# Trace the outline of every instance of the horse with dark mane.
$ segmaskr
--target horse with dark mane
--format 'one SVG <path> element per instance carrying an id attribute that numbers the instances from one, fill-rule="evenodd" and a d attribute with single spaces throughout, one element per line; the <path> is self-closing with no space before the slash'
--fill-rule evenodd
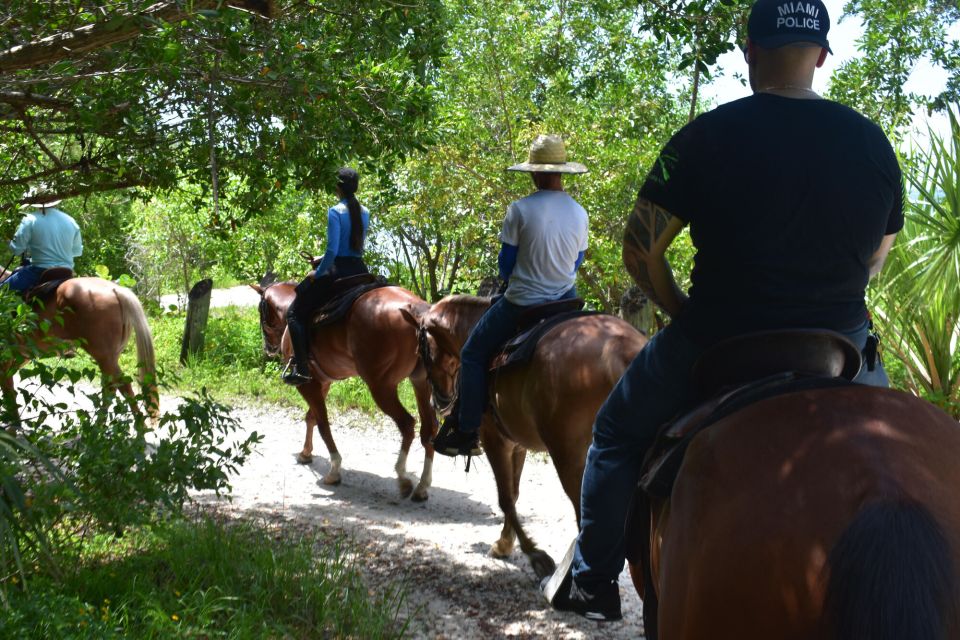
<path id="1" fill-rule="evenodd" d="M 630 570 L 643 601 L 649 638 L 731 640 L 789 639 L 942 640 L 960 638 L 960 464 L 960 424 L 927 402 L 899 391 L 851 384 L 836 384 L 773 395 L 735 410 L 693 437 L 668 497 L 651 500 L 652 519 L 638 518 L 628 527 L 627 538 L 636 548 L 649 541 L 650 572 L 645 574 L 642 559 L 631 553 Z"/>
<path id="2" fill-rule="evenodd" d="M 67 341 L 86 351 L 99 367 L 105 386 L 118 388 L 136 410 L 134 391 L 119 367 L 119 358 L 131 335 L 135 336 L 138 364 L 138 378 L 145 396 L 147 413 L 153 420 L 159 410 L 154 351 L 151 333 L 142 306 L 134 293 L 128 289 L 110 281 L 95 277 L 78 277 L 65 280 L 38 309 L 39 319 L 49 325 L 49 331 L 32 336 L 31 343 L 42 354 L 52 354 Z M 31 356 L 32 352 L 24 348 L 14 355 L 14 360 L 0 363 L 0 372 L 7 373 L 0 382 L 7 408 L 15 404 L 13 389 L 13 375 Z M 0 281 L 9 276 L 8 272 L 0 270 Z"/>
<path id="3" fill-rule="evenodd" d="M 330 455 L 330 469 L 323 479 L 325 484 L 340 484 L 342 458 L 332 437 L 325 400 L 333 382 L 356 376 L 364 380 L 377 406 L 394 421 L 401 435 L 401 449 L 395 465 L 401 495 L 417 501 L 426 501 L 431 483 L 434 451 L 430 442 L 437 429 L 436 417 L 430 405 L 430 394 L 425 372 L 417 357 L 417 332 L 406 321 L 399 311 L 412 309 L 419 314 L 430 306 L 411 292 L 394 285 L 370 290 L 358 297 L 346 315 L 332 324 L 314 328 L 311 335 L 310 382 L 296 387 L 309 406 L 305 418 L 306 432 L 302 450 L 297 457 L 298 462 L 305 464 L 312 462 L 313 426 L 317 427 Z M 280 282 L 268 286 L 250 285 L 261 295 L 260 320 L 265 352 L 269 355 L 282 354 L 286 360 L 291 352 L 286 325 L 286 312 L 294 297 L 295 282 Z M 412 382 L 420 418 L 420 440 L 425 450 L 424 468 L 416 489 L 406 473 L 406 464 L 414 434 L 415 419 L 406 411 L 398 396 L 398 386 L 406 377 Z"/>
<path id="4" fill-rule="evenodd" d="M 513 366 L 495 374 L 490 385 L 490 407 L 484 416 L 480 434 L 482 445 L 496 480 L 499 504 L 506 518 L 501 533 L 491 550 L 493 557 L 506 557 L 511 553 L 517 538 L 538 576 L 543 577 L 554 572 L 554 562 L 522 529 L 515 506 L 519 493 L 519 484 L 527 450 L 548 451 L 579 523 L 580 511 L 580 488 L 587 450 L 592 439 L 592 425 L 598 409 L 629 363 L 646 343 L 646 338 L 626 322 L 614 316 L 597 314 L 572 317 L 547 330 L 538 343 L 531 362 Z M 489 298 L 458 295 L 444 298 L 419 317 L 412 313 L 407 314 L 408 321 L 421 331 L 421 358 L 430 364 L 428 371 L 436 404 L 447 413 L 455 401 L 460 352 L 473 327 L 492 303 Z"/>

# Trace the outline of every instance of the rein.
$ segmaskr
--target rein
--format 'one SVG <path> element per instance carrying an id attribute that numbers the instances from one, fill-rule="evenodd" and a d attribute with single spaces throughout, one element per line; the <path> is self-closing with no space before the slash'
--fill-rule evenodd
<path id="1" fill-rule="evenodd" d="M 14 260 L 17 256 L 13 255 L 10 260 L 5 267 L 4 271 L 7 275 L 0 280 L 0 282 L 4 282 L 13 275 L 13 272 L 9 270 L 12 265 Z"/>
<path id="2" fill-rule="evenodd" d="M 458 399 L 459 387 L 459 369 L 454 383 L 454 390 L 451 396 L 446 396 L 435 384 L 430 373 L 434 365 L 434 361 L 430 353 L 428 337 L 428 332 L 423 325 L 418 327 L 418 355 L 421 362 L 425 368 L 428 383 L 431 389 L 432 399 L 435 409 L 442 415 L 447 415 L 451 410 Z"/>

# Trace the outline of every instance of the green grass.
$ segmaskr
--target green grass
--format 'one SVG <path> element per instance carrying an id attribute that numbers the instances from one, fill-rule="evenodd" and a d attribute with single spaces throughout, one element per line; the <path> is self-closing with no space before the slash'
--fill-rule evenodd
<path id="1" fill-rule="evenodd" d="M 120 540 L 107 535 L 91 539 L 65 579 L 56 582 L 37 576 L 24 591 L 9 580 L 5 587 L 11 606 L 0 614 L 0 638 L 40 639 L 107 638 L 224 638 L 237 639 L 284 638 L 400 638 L 406 630 L 396 614 L 405 596 L 395 585 L 380 593 L 366 589 L 355 566 L 356 555 L 347 540 L 282 528 L 248 523 L 229 523 L 207 518 L 196 521 L 179 520 L 128 532 Z"/>
<path id="2" fill-rule="evenodd" d="M 191 359 L 185 367 L 179 361 L 185 317 L 182 313 L 157 315 L 150 318 L 161 382 L 173 391 L 183 393 L 206 388 L 212 397 L 222 402 L 255 401 L 299 408 L 306 405 L 296 390 L 280 381 L 281 362 L 264 357 L 257 308 L 224 307 L 211 309 L 205 339 L 205 347 L 201 356 Z M 364 382 L 357 377 L 333 383 L 327 402 L 328 409 L 339 410 L 354 408 L 373 414 L 379 412 Z M 416 403 L 408 380 L 400 386 L 400 399 L 411 413 L 416 416 Z M 135 372 L 135 352 L 132 339 L 121 360 L 122 369 L 131 375 Z M 70 363 L 70 367 L 94 366 L 86 354 L 80 351 L 80 355 Z"/>

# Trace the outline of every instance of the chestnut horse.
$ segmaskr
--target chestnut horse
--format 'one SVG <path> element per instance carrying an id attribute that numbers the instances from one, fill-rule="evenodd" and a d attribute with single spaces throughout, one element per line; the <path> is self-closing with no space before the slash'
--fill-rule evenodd
<path id="1" fill-rule="evenodd" d="M 539 578 L 552 575 L 555 565 L 550 556 L 538 548 L 522 529 L 515 507 L 519 492 L 519 484 L 527 450 L 549 452 L 563 488 L 571 502 L 579 525 L 580 511 L 580 490 L 587 450 L 592 439 L 592 427 L 597 411 L 634 357 L 646 343 L 646 338 L 624 320 L 608 315 L 584 315 L 560 323 L 546 332 L 539 341 L 532 362 L 512 366 L 494 375 L 490 385 L 491 407 L 484 415 L 480 433 L 482 445 L 495 477 L 499 504 L 506 518 L 501 533 L 490 552 L 493 557 L 506 557 L 512 552 L 516 537 Z M 452 408 L 459 369 L 459 354 L 472 329 L 492 303 L 489 298 L 457 295 L 442 299 L 418 319 L 411 313 L 406 317 L 424 332 L 421 342 L 422 357 L 433 364 L 428 372 L 436 401 L 446 413 Z"/>
<path id="2" fill-rule="evenodd" d="M 723 640 L 904 639 L 960 639 L 958 610 L 960 573 L 960 424 L 928 403 L 902 392 L 855 385 L 794 392 L 762 400 L 731 414 L 696 436 L 690 445 L 668 502 L 654 502 L 651 540 L 653 584 L 659 601 L 656 620 L 660 640 Z M 630 564 L 635 585 L 643 598 L 642 567 Z M 642 539 L 642 531 L 634 529 L 627 537 Z"/>
<path id="3" fill-rule="evenodd" d="M 305 418 L 306 430 L 303 448 L 296 458 L 305 465 L 312 461 L 313 427 L 317 427 L 330 455 L 330 471 L 322 478 L 325 484 L 340 484 L 342 460 L 332 436 L 325 401 L 332 382 L 356 376 L 363 379 L 378 407 L 394 421 L 401 434 L 401 449 L 395 465 L 401 496 L 425 502 L 432 479 L 433 448 L 431 442 L 438 426 L 431 406 L 429 387 L 424 370 L 417 357 L 417 334 L 400 313 L 400 309 L 412 309 L 419 314 L 430 306 L 414 294 L 399 287 L 391 286 L 374 289 L 361 295 L 344 318 L 330 325 L 314 328 L 311 333 L 311 381 L 297 388 L 309 407 Z M 269 355 L 281 354 L 287 360 L 291 353 L 289 336 L 286 330 L 286 312 L 294 297 L 295 282 L 280 282 L 265 287 L 250 285 L 261 295 L 260 320 L 265 352 Z M 409 378 L 413 386 L 420 418 L 420 440 L 426 451 L 422 475 L 416 489 L 406 472 L 406 464 L 414 434 L 415 419 L 404 408 L 398 396 L 398 386 L 404 378 Z"/>
<path id="4" fill-rule="evenodd" d="M 151 333 L 142 305 L 132 291 L 113 282 L 95 277 L 80 277 L 67 280 L 61 284 L 38 312 L 41 320 L 49 320 L 48 334 L 33 336 L 34 344 L 41 353 L 51 354 L 63 346 L 60 341 L 73 342 L 89 354 L 101 370 L 104 386 L 118 388 L 136 410 L 134 393 L 130 383 L 122 381 L 124 377 L 119 365 L 119 358 L 131 334 L 135 335 L 138 364 L 138 378 L 147 402 L 147 414 L 154 420 L 159 410 L 154 351 Z M 0 381 L 6 405 L 11 409 L 15 404 L 12 375 L 31 357 L 25 348 L 14 361 L 0 363 L 0 372 L 7 372 Z M 0 270 L 0 281 L 10 274 Z"/>

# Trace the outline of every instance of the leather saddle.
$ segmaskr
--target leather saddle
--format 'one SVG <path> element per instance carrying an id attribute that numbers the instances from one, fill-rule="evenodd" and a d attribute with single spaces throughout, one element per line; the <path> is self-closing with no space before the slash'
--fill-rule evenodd
<path id="1" fill-rule="evenodd" d="M 315 327 L 332 324 L 345 316 L 357 298 L 369 291 L 390 285 L 385 279 L 375 274 L 365 273 L 338 279 L 331 284 L 327 293 L 328 298 L 314 314 L 310 326 Z"/>
<path id="2" fill-rule="evenodd" d="M 559 324 L 573 318 L 585 315 L 595 315 L 596 311 L 583 311 L 584 300 L 580 298 L 571 298 L 546 303 L 529 307 L 522 312 L 518 320 L 516 334 L 507 341 L 491 361 L 489 371 L 494 372 L 509 366 L 527 363 L 532 359 L 538 342 L 547 331 Z"/>
<path id="3" fill-rule="evenodd" d="M 786 330 L 752 333 L 721 342 L 704 352 L 692 369 L 693 389 L 700 403 L 660 429 L 654 445 L 647 455 L 641 477 L 641 487 L 654 498 L 668 497 L 687 446 L 694 436 L 722 418 L 750 404 L 769 397 L 806 389 L 849 384 L 861 369 L 861 352 L 843 335 L 828 330 Z"/>
<path id="4" fill-rule="evenodd" d="M 803 390 L 851 385 L 861 366 L 861 352 L 842 334 L 824 330 L 786 330 L 748 334 L 719 343 L 703 353 L 693 368 L 693 389 L 700 403 L 662 427 L 653 445 L 646 456 L 626 524 L 627 559 L 643 567 L 646 598 L 644 610 L 645 629 L 650 640 L 657 639 L 657 600 L 650 567 L 650 503 L 669 498 L 688 446 L 694 437 L 722 419 L 751 404 L 770 397 Z"/>
<path id="5" fill-rule="evenodd" d="M 37 283 L 32 287 L 24 292 L 24 299 L 28 302 L 47 302 L 52 296 L 60 285 L 65 281 L 74 278 L 75 275 L 72 269 L 64 267 L 53 267 L 43 271 Z"/>

